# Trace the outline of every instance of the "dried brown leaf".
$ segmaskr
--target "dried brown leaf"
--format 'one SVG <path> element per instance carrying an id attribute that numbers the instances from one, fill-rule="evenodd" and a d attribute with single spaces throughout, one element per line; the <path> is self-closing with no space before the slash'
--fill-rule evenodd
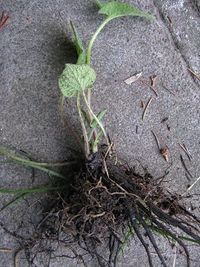
<path id="1" fill-rule="evenodd" d="M 184 143 L 182 144 L 178 143 L 179 145 L 186 154 L 191 162 L 192 158 L 192 157 L 189 151 L 188 150 L 188 149 Z"/>
<path id="2" fill-rule="evenodd" d="M 130 85 L 135 82 L 142 76 L 142 72 L 135 74 L 132 76 L 128 78 L 124 81 L 127 85 Z"/>
<path id="3" fill-rule="evenodd" d="M 165 147 L 160 149 L 160 152 L 164 159 L 168 162 L 169 162 L 169 159 L 170 155 L 168 147 L 167 146 Z"/>
<path id="4" fill-rule="evenodd" d="M 151 76 L 150 77 L 150 83 L 153 88 L 155 88 L 157 77 L 157 75 L 153 75 Z"/>

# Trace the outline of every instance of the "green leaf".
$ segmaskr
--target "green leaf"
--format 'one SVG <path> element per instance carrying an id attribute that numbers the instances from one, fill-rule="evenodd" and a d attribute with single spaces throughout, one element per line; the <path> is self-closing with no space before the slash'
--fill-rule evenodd
<path id="1" fill-rule="evenodd" d="M 96 4 L 99 8 L 102 8 L 104 4 L 99 1 L 100 0 L 95 0 Z"/>
<path id="2" fill-rule="evenodd" d="M 91 140 L 93 136 L 94 131 L 98 124 L 96 120 L 94 118 L 91 123 L 90 121 L 89 123 L 89 127 L 90 125 L 91 130 L 89 134 L 89 140 Z M 105 109 L 101 111 L 96 115 L 96 116 L 99 121 L 101 121 L 106 113 L 108 111 Z M 94 147 L 96 145 L 98 145 L 98 141 L 97 139 L 97 143 L 92 146 Z M 101 137 L 100 135 L 99 138 Z"/>
<path id="3" fill-rule="evenodd" d="M 101 121 L 106 113 L 108 111 L 105 109 L 101 111 L 97 114 L 97 117 L 100 122 Z M 97 124 L 97 121 L 94 119 L 93 119 L 90 125 L 92 129 L 93 128 L 96 128 Z"/>
<path id="4" fill-rule="evenodd" d="M 72 21 L 70 21 L 71 28 L 73 35 L 73 41 L 75 45 L 78 56 L 84 51 L 83 43 L 82 42 L 74 25 Z"/>
<path id="5" fill-rule="evenodd" d="M 92 144 L 92 149 L 93 151 L 96 150 L 97 147 L 101 140 L 103 134 L 102 131 L 98 133 L 95 140 Z"/>
<path id="6" fill-rule="evenodd" d="M 144 17 L 151 20 L 155 17 L 139 9 L 133 5 L 129 5 L 129 4 L 112 1 L 105 4 L 103 4 L 103 5 L 99 11 L 100 14 L 102 14 L 106 15 L 112 19 L 113 18 L 115 18 L 125 16 L 137 16 Z"/>
<path id="7" fill-rule="evenodd" d="M 78 56 L 77 64 L 85 64 L 86 60 L 86 55 L 83 45 L 82 41 L 79 36 L 77 31 L 72 21 L 70 21 L 71 28 L 73 35 L 73 41 L 75 45 L 77 54 Z"/>
<path id="8" fill-rule="evenodd" d="M 87 89 L 92 86 L 95 81 L 96 77 L 96 74 L 93 68 L 85 64 L 81 65 L 71 64 L 66 64 L 64 70 L 59 79 L 58 84 L 59 82 L 59 87 L 61 91 L 65 97 L 71 97 L 75 96 L 80 92 Z"/>
<path id="9" fill-rule="evenodd" d="M 86 62 L 86 53 L 84 52 L 82 52 L 78 57 L 77 63 L 75 64 L 82 65 L 80 64 L 85 64 Z"/>
<path id="10" fill-rule="evenodd" d="M 4 188 L 0 188 L 0 194 L 23 194 L 36 193 L 40 193 L 54 191 L 58 191 L 63 190 L 63 187 L 51 187 L 45 186 L 42 186 L 38 187 L 31 188 L 19 189 L 12 189 Z"/>
<path id="11" fill-rule="evenodd" d="M 2 155 L 9 158 L 9 161 L 3 161 L 0 163 L 12 163 L 28 167 L 37 169 L 47 173 L 47 174 L 64 179 L 66 179 L 66 177 L 59 173 L 53 170 L 49 169 L 44 166 L 40 166 L 40 163 L 29 160 L 28 160 L 17 155 L 16 155 L 14 151 L 10 150 L 10 151 L 6 148 L 2 146 L 0 146 L 0 155 Z"/>

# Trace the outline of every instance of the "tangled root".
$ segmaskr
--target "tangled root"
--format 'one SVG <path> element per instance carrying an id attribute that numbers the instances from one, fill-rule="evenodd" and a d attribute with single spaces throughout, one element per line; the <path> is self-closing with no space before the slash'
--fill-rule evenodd
<path id="1" fill-rule="evenodd" d="M 53 240 L 57 240 L 61 244 L 66 245 L 72 249 L 71 245 L 76 243 L 91 255 L 97 259 L 99 266 L 116 266 L 118 253 L 123 242 L 122 229 L 127 228 L 131 229 L 131 233 L 135 234 L 145 250 L 148 258 L 149 266 L 153 267 L 153 262 L 149 247 L 149 243 L 153 247 L 160 261 L 164 267 L 168 266 L 156 241 L 156 235 L 160 234 L 168 239 L 177 243 L 184 250 L 188 267 L 190 266 L 190 255 L 184 240 L 189 240 L 199 245 L 200 243 L 199 229 L 200 221 L 196 216 L 186 210 L 184 206 L 182 197 L 178 195 L 174 195 L 169 192 L 164 190 L 162 186 L 163 177 L 155 180 L 147 171 L 144 175 L 137 174 L 133 168 L 126 167 L 122 164 L 116 163 L 104 152 L 99 152 L 91 157 L 89 161 L 83 163 L 73 174 L 67 183 L 63 182 L 63 190 L 51 196 L 51 205 L 46 212 L 44 217 L 37 226 L 35 237 L 24 243 L 23 248 L 30 263 L 33 263 L 33 257 L 31 257 L 31 252 L 34 248 L 36 255 L 40 251 L 44 251 L 46 246 Z M 105 244 L 105 239 L 109 240 L 109 255 L 106 260 L 97 252 L 99 247 Z M 84 264 L 83 257 L 73 250 L 75 258 L 82 259 Z M 148 244 L 142 233 L 144 232 L 149 241 Z"/>

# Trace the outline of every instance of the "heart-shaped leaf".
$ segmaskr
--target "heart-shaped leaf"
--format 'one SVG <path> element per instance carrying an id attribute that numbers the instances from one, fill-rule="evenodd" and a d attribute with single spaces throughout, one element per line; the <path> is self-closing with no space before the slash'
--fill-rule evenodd
<path id="1" fill-rule="evenodd" d="M 71 20 L 70 24 L 73 35 L 73 41 L 75 45 L 77 54 L 78 56 L 77 64 L 85 64 L 86 60 L 86 54 L 84 49 L 83 44 L 74 25 Z"/>
<path id="2" fill-rule="evenodd" d="M 81 65 L 73 64 L 66 64 L 64 70 L 59 79 L 58 84 L 59 82 L 59 87 L 61 91 L 65 97 L 71 97 L 75 96 L 80 92 L 87 89 L 92 86 L 95 81 L 96 77 L 96 74 L 93 68 L 85 64 Z"/>
<path id="3" fill-rule="evenodd" d="M 127 4 L 114 1 L 111 1 L 113 2 L 104 3 L 99 11 L 100 14 L 102 14 L 106 15 L 112 19 L 113 18 L 115 18 L 125 16 L 137 16 L 144 17 L 151 20 L 155 18 L 151 15 L 143 11 L 132 5 Z"/>

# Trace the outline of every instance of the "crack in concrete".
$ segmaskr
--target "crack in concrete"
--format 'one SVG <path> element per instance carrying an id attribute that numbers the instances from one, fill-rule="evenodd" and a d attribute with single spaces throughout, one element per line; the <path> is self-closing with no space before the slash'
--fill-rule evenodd
<path id="1" fill-rule="evenodd" d="M 170 28 L 167 21 L 167 17 L 163 14 L 163 12 L 159 7 L 157 3 L 157 0 L 152 0 L 154 8 L 155 8 L 157 12 L 156 12 L 160 19 L 164 25 L 165 29 L 167 30 L 167 34 L 171 44 L 172 44 L 175 49 L 180 55 L 186 68 L 187 69 L 191 69 L 190 63 L 188 61 L 182 50 L 178 40 L 176 36 L 171 27 Z M 199 90 L 200 87 L 200 85 L 199 81 L 197 81 L 195 77 L 190 73 L 190 75 L 193 81 Z M 198 4 L 196 0 L 192 0 L 198 9 L 199 11 L 199 7 Z"/>

